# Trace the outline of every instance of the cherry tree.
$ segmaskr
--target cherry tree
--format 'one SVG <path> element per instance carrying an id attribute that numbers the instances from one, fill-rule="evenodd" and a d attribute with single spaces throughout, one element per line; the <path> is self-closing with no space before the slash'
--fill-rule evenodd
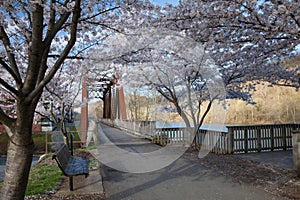
<path id="1" fill-rule="evenodd" d="M 145 4 L 138 1 L 118 1 L 108 0 L 100 3 L 94 0 L 89 1 L 83 0 L 57 0 L 15 1 L 9 0 L 0 2 L 0 84 L 1 98 L 4 94 L 7 100 L 12 98 L 12 101 L 1 101 L 0 114 L 0 122 L 5 125 L 9 137 L 9 141 L 5 177 L 1 192 L 1 199 L 23 199 L 24 197 L 33 153 L 32 124 L 36 107 L 45 89 L 51 86 L 50 82 L 60 70 L 63 63 L 68 59 L 76 58 L 84 56 L 84 51 L 90 47 L 99 43 L 104 36 L 116 31 L 122 31 L 126 25 L 131 26 L 138 25 L 143 20 L 130 21 L 127 17 L 133 16 L 141 9 L 147 9 L 152 10 L 157 8 L 149 4 Z M 143 13 L 144 18 L 151 17 L 151 12 L 147 13 Z M 8 108 L 8 104 L 13 105 Z"/>
<path id="2" fill-rule="evenodd" d="M 299 87 L 299 67 L 291 68 L 283 65 L 285 59 L 297 53 L 299 46 L 300 39 L 299 35 L 300 21 L 300 6 L 298 1 L 271 1 L 267 0 L 261 1 L 245 1 L 239 0 L 229 1 L 225 0 L 219 1 L 210 0 L 206 1 L 196 1 L 189 0 L 181 2 L 178 6 L 174 7 L 170 6 L 165 8 L 165 14 L 162 20 L 157 21 L 157 27 L 167 27 L 170 29 L 178 31 L 184 31 L 187 35 L 204 44 L 217 64 L 223 68 L 224 73 L 228 73 L 226 82 L 231 86 L 232 93 L 243 86 L 237 84 L 235 80 L 244 78 L 250 80 L 263 80 L 275 84 L 294 87 Z M 253 88 L 250 82 L 247 87 Z"/>
<path id="3" fill-rule="evenodd" d="M 67 137 L 68 137 L 67 132 L 68 131 L 66 122 L 69 122 L 71 119 L 72 111 L 74 107 L 81 106 L 76 104 L 76 99 L 80 93 L 82 88 L 81 83 L 82 77 L 82 73 L 78 73 L 78 68 L 81 72 L 81 66 L 79 62 L 73 60 L 69 60 L 64 63 L 60 69 L 55 75 L 51 81 L 45 86 L 44 91 L 35 111 L 37 116 L 35 118 L 43 118 L 48 121 L 56 127 L 58 131 L 60 131 L 66 139 L 67 143 L 69 141 Z"/>

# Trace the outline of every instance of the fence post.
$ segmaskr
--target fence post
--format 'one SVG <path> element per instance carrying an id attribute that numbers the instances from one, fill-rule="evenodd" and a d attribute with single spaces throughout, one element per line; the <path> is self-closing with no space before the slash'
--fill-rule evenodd
<path id="1" fill-rule="evenodd" d="M 298 174 L 299 176 L 300 174 L 300 129 L 296 129 L 298 130 L 293 130 L 292 133 L 293 152 L 293 159 L 294 169 Z"/>
<path id="2" fill-rule="evenodd" d="M 164 145 L 162 143 L 162 139 L 163 131 L 162 129 L 161 132 L 159 136 L 159 144 L 162 145 Z"/>
<path id="3" fill-rule="evenodd" d="M 271 142 L 270 140 L 271 146 L 271 151 L 274 151 L 274 129 L 272 125 L 270 128 L 270 138 Z"/>
<path id="4" fill-rule="evenodd" d="M 282 141 L 283 139 L 283 150 L 287 150 L 287 141 L 286 143 L 287 137 L 286 126 L 281 126 L 282 128 L 283 134 L 282 138 L 283 136 Z"/>
<path id="5" fill-rule="evenodd" d="M 248 153 L 248 130 L 246 127 L 244 130 L 244 149 L 245 153 Z"/>
<path id="6" fill-rule="evenodd" d="M 257 131 L 257 144 L 258 152 L 261 152 L 262 148 L 261 135 L 261 128 L 256 129 Z"/>
<path id="7" fill-rule="evenodd" d="M 46 144 L 45 149 L 45 154 L 48 154 L 48 132 L 46 130 L 46 142 L 45 146 Z"/>
<path id="8" fill-rule="evenodd" d="M 230 140 L 230 146 L 229 153 L 232 154 L 234 153 L 234 130 L 232 128 L 228 128 L 228 132 Z"/>

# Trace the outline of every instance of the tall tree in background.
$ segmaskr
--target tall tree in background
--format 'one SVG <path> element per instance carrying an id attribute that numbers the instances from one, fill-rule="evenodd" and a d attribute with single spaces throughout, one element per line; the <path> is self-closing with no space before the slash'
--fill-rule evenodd
<path id="1" fill-rule="evenodd" d="M 35 111 L 36 115 L 35 120 L 38 119 L 42 119 L 50 122 L 52 126 L 52 130 L 55 129 L 61 132 L 66 138 L 67 136 L 67 122 L 71 122 L 73 115 L 73 109 L 76 107 L 80 107 L 80 105 L 76 105 L 75 101 L 82 89 L 81 85 L 82 73 L 74 73 L 79 69 L 81 69 L 81 67 L 76 60 L 68 60 L 61 67 L 49 83 L 46 85 L 43 93 Z M 69 137 L 65 139 L 68 141 Z"/>
<path id="2" fill-rule="evenodd" d="M 265 80 L 272 84 L 276 84 L 286 86 L 299 87 L 299 67 L 289 68 L 285 67 L 282 62 L 285 58 L 289 57 L 297 52 L 296 48 L 300 43 L 300 5 L 298 1 L 282 0 L 284 1 L 272 1 L 266 0 L 262 1 L 244 0 L 226 0 L 218 1 L 214 0 L 200 1 L 187 0 L 181 2 L 178 6 L 174 7 L 170 6 L 165 8 L 165 14 L 162 20 L 158 21 L 156 25 L 160 27 L 167 27 L 173 30 L 182 31 L 199 42 L 203 43 L 210 52 L 210 54 L 217 64 L 222 67 L 227 79 L 225 80 L 228 84 L 228 92 L 231 93 L 244 87 L 235 81 L 238 78 L 247 80 Z M 247 89 L 251 89 L 253 85 L 249 84 Z"/>

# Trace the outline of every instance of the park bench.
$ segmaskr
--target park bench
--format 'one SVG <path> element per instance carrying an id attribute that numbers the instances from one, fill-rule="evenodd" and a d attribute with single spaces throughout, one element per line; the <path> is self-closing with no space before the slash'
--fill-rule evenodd
<path id="1" fill-rule="evenodd" d="M 59 167 L 65 176 L 69 177 L 69 187 L 72 192 L 73 190 L 73 176 L 81 175 L 85 175 L 85 177 L 87 177 L 89 173 L 88 164 L 88 159 L 86 158 L 80 157 L 76 157 L 72 156 L 66 144 L 63 144 L 55 153 L 51 159 L 55 159 Z"/>

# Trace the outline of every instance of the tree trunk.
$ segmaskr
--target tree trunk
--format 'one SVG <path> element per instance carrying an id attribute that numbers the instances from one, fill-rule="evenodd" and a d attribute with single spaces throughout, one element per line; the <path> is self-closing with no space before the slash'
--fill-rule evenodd
<path id="1" fill-rule="evenodd" d="M 26 103 L 20 99 L 17 103 L 17 120 L 12 127 L 9 127 L 12 132 L 9 136 L 10 140 L 8 146 L 6 167 L 3 188 L 2 186 L 1 193 L 1 200 L 23 200 L 24 198 L 29 175 L 32 159 L 33 154 L 34 146 L 32 135 L 32 129 L 33 119 L 35 107 L 37 100 L 34 102 L 28 102 Z"/>
<path id="2" fill-rule="evenodd" d="M 23 200 L 25 195 L 26 188 L 33 155 L 33 147 L 34 147 L 33 143 L 23 146 L 18 146 L 11 142 L 9 142 L 8 149 L 6 168 L 5 172 L 4 183 L 1 192 L 1 199 L 10 200 Z"/>

